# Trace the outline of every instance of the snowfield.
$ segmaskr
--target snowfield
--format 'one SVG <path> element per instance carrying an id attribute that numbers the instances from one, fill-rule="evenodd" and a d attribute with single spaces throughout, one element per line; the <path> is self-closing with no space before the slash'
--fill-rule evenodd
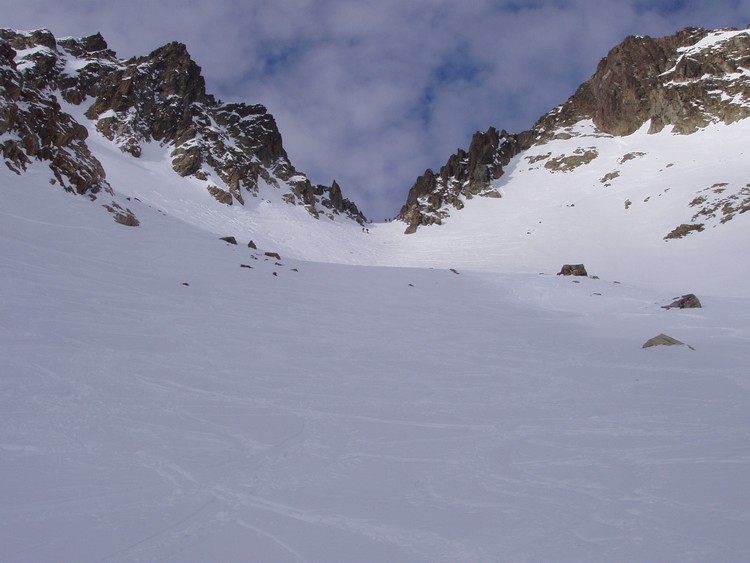
<path id="1" fill-rule="evenodd" d="M 245 208 L 220 206 L 200 188 L 169 172 L 166 149 L 148 146 L 141 159 L 125 159 L 91 130 L 90 144 L 120 199 L 142 222 L 136 229 L 120 226 L 95 202 L 61 192 L 40 162 L 22 177 L 0 171 L 0 561 L 744 561 L 750 549 L 750 299 L 747 293 L 749 215 L 739 214 L 724 224 L 706 218 L 706 231 L 666 242 L 662 238 L 696 211 L 689 205 L 697 192 L 721 182 L 737 192 L 748 183 L 745 149 L 748 125 L 740 122 L 687 137 L 639 133 L 627 138 L 578 137 L 573 141 L 599 152 L 593 163 L 569 172 L 546 169 L 543 162 L 571 153 L 574 144 L 556 141 L 519 156 L 496 186 L 503 198 L 471 201 L 444 224 L 403 237 L 403 223 L 368 225 L 370 233 L 340 218 L 313 220 L 302 208 L 281 204 L 270 186 Z M 697 292 L 704 309 L 666 310 L 660 307 L 685 292 Z M 599 279 L 555 276 L 564 262 L 583 262 Z M 690 345 L 642 349 L 642 343 L 661 332 Z M 620 172 L 606 187 L 600 178 L 613 169 Z M 237 247 L 217 239 L 236 235 Z"/>

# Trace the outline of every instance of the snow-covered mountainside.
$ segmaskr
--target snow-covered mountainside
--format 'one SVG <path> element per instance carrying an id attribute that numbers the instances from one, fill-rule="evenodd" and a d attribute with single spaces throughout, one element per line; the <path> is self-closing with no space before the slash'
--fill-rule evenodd
<path id="1" fill-rule="evenodd" d="M 137 160 L 150 145 L 158 146 L 168 158 L 173 173 L 184 179 L 182 190 L 200 189 L 214 197 L 218 205 L 255 207 L 261 201 L 278 200 L 303 207 L 311 216 L 333 219 L 337 216 L 363 223 L 365 219 L 353 203 L 343 197 L 339 185 L 315 186 L 289 162 L 274 120 L 262 105 L 222 104 L 206 93 L 199 67 L 192 61 L 184 45 L 176 43 L 167 44 L 147 56 L 124 61 L 117 58 L 100 35 L 57 40 L 48 30 L 25 32 L 0 29 L 0 139 L 4 164 L 20 175 L 31 166 L 47 165 L 51 182 L 95 200 L 103 192 L 110 197 L 103 205 L 123 224 L 136 226 L 139 219 L 116 198 L 121 184 L 108 175 L 110 171 L 90 152 L 89 139 L 95 130 L 125 154 Z"/>
<path id="2" fill-rule="evenodd" d="M 0 179 L 0 559 L 6 561 L 462 561 L 743 560 L 750 549 L 747 527 L 750 520 L 750 302 L 745 291 L 736 297 L 700 291 L 701 309 L 661 309 L 676 297 L 713 277 L 703 264 L 694 264 L 694 276 L 657 291 L 632 283 L 650 276 L 640 270 L 621 280 L 440 268 L 401 268 L 315 263 L 223 242 L 205 230 L 131 198 L 140 228 L 122 227 L 83 199 L 46 184 L 46 170 L 33 167 L 21 177 L 5 169 Z M 351 248 L 362 259 L 410 237 L 378 227 L 369 235 L 352 229 Z M 687 344 L 642 349 L 646 340 L 663 333 Z M 403 261 L 421 261 L 421 249 L 401 250 Z M 492 250 L 491 242 L 475 248 L 476 260 Z M 311 249 L 315 242 L 298 240 L 297 247 Z"/>
<path id="3" fill-rule="evenodd" d="M 200 77 L 181 45 L 171 44 L 146 57 L 120 62 L 98 36 L 55 41 L 48 32 L 2 32 L 0 44 L 0 140 L 5 164 L 0 175 L 0 561 L 743 561 L 750 550 L 750 296 L 747 142 L 750 120 L 711 114 L 690 134 L 644 121 L 631 131 L 606 131 L 606 119 L 594 111 L 580 116 L 564 104 L 553 116 L 575 115 L 531 138 L 490 129 L 450 161 L 446 178 L 463 186 L 450 197 L 424 194 L 444 217 L 406 237 L 401 222 L 361 225 L 361 216 L 336 188 L 315 188 L 287 162 L 272 118 L 257 106 L 222 105 L 205 95 Z M 743 46 L 747 32 L 688 32 L 692 39 L 658 74 L 675 78 L 675 68 L 729 42 Z M 689 291 L 698 295 L 702 308 L 664 308 Z M 591 276 L 557 276 L 562 264 L 582 262 Z M 684 344 L 642 347 L 662 333 Z M 727 55 L 725 65 L 750 67 Z"/>
<path id="4" fill-rule="evenodd" d="M 692 231 L 698 231 L 714 218 L 727 221 L 749 208 L 748 178 L 723 179 L 746 169 L 747 156 L 736 148 L 721 158 L 704 154 L 709 145 L 722 141 L 722 135 L 709 125 L 736 123 L 750 116 L 750 30 L 717 30 L 689 29 L 665 38 L 629 37 L 600 62 L 596 72 L 569 100 L 540 119 L 532 130 L 512 135 L 492 129 L 475 135 L 468 152 L 459 150 L 437 174 L 429 170 L 414 184 L 398 217 L 408 224 L 407 232 L 415 232 L 421 225 L 440 224 L 474 196 L 500 197 L 503 186 L 527 190 L 538 189 L 517 179 L 497 181 L 508 171 L 534 170 L 543 164 L 547 175 L 533 175 L 538 187 L 556 183 L 562 192 L 570 184 L 589 188 L 602 187 L 598 195 L 620 205 L 624 199 L 658 197 L 666 187 L 693 203 L 694 213 L 659 214 L 675 223 L 663 234 L 677 237 Z M 660 166 L 633 167 L 625 162 L 647 156 L 651 161 L 665 142 L 688 150 L 663 164 L 685 172 L 679 185 L 665 185 Z M 653 180 L 650 192 L 628 194 L 626 186 L 643 183 L 649 178 Z M 668 141 L 663 131 L 693 137 L 690 142 Z M 510 158 L 525 151 L 526 157 L 508 167 Z M 650 134 L 660 134 L 658 144 L 643 136 L 644 129 Z M 694 163 L 700 163 L 701 173 L 691 181 Z M 599 157 L 603 152 L 611 153 L 612 159 Z M 617 146 L 628 146 L 617 155 Z M 592 143 L 593 134 L 601 138 Z M 737 134 L 727 133 L 734 140 Z"/>

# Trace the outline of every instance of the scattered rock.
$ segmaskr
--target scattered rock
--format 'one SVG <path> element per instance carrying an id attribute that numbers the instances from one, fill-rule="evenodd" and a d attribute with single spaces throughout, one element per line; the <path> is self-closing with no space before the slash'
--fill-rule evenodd
<path id="1" fill-rule="evenodd" d="M 290 271 L 296 272 L 300 271 L 296 268 L 291 268 Z"/>
<path id="2" fill-rule="evenodd" d="M 452 268 L 450 268 L 450 271 L 453 272 L 453 273 L 458 275 L 459 273 L 458 271 Z"/>
<path id="3" fill-rule="evenodd" d="M 231 206 L 233 203 L 233 199 L 231 193 L 212 185 L 207 188 L 210 194 L 218 201 L 223 204 Z M 179 175 L 180 172 L 175 168 Z"/>
<path id="4" fill-rule="evenodd" d="M 281 258 L 279 254 L 275 252 L 265 252 L 264 255 L 268 257 L 278 259 L 276 260 L 281 260 Z"/>
<path id="5" fill-rule="evenodd" d="M 252 269 L 252 266 L 247 264 L 240 264 L 240 267 L 243 268 L 247 268 Z"/>
<path id="6" fill-rule="evenodd" d="M 125 226 L 136 227 L 140 225 L 139 221 L 132 212 L 127 208 L 124 212 L 118 212 L 114 214 L 114 221 Z"/>
<path id="7" fill-rule="evenodd" d="M 248 248 L 255 249 L 257 249 L 257 247 L 255 243 L 251 240 L 248 243 Z"/>
<path id="8" fill-rule="evenodd" d="M 677 227 L 665 236 L 665 240 L 675 239 L 684 237 L 690 233 L 694 231 L 700 232 L 704 230 L 704 226 L 703 222 L 698 224 L 682 224 Z"/>
<path id="9" fill-rule="evenodd" d="M 677 308 L 681 309 L 688 308 L 703 308 L 699 300 L 696 295 L 692 294 L 687 294 L 675 299 L 672 303 L 661 307 L 665 309 Z"/>
<path id="10" fill-rule="evenodd" d="M 663 345 L 669 346 L 676 345 L 686 345 L 686 344 L 667 335 L 662 333 L 650 339 L 643 344 L 642 348 L 646 348 Z M 691 350 L 696 350 L 691 346 L 687 345 Z"/>
<path id="11" fill-rule="evenodd" d="M 186 282 L 183 282 L 182 285 L 185 286 L 189 286 L 190 284 Z"/>
<path id="12" fill-rule="evenodd" d="M 225 237 L 220 237 L 220 240 L 222 240 L 230 244 L 237 245 L 237 242 L 235 237 L 233 236 L 227 236 Z"/>
<path id="13" fill-rule="evenodd" d="M 585 268 L 584 264 L 565 264 L 557 275 L 571 276 L 588 276 L 587 272 Z"/>
<path id="14" fill-rule="evenodd" d="M 274 271 L 272 274 L 274 276 L 278 276 L 277 272 Z"/>
<path id="15" fill-rule="evenodd" d="M 545 163 L 544 167 L 549 170 L 555 172 L 559 171 L 564 172 L 568 172 L 573 170 L 592 161 L 598 156 L 598 152 L 593 146 L 586 150 L 579 148 L 574 151 L 572 155 L 563 155 L 557 158 L 552 159 Z"/>

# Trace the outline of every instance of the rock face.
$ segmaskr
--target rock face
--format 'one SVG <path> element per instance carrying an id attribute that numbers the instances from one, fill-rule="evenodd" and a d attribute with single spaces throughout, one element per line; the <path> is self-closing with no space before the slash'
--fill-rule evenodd
<path id="1" fill-rule="evenodd" d="M 524 150 L 556 138 L 568 138 L 575 135 L 571 128 L 582 121 L 590 119 L 601 133 L 616 136 L 629 135 L 647 124 L 651 134 L 669 127 L 677 134 L 689 134 L 713 122 L 731 123 L 750 116 L 750 30 L 711 30 L 688 28 L 674 35 L 660 38 L 628 37 L 600 62 L 595 73 L 567 101 L 539 119 L 532 129 L 518 134 L 498 133 L 493 129 L 475 135 L 468 152 L 459 150 L 437 174 L 429 170 L 414 183 L 397 218 L 407 224 L 406 233 L 413 233 L 421 225 L 440 224 L 450 213 L 452 208 L 462 209 L 464 200 L 474 195 L 498 195 L 491 187 L 492 180 L 499 178 L 509 159 Z M 547 162 L 544 167 L 563 172 L 597 157 L 584 151 L 565 160 Z M 684 236 L 680 233 L 670 233 L 669 238 Z"/>
<path id="2" fill-rule="evenodd" d="M 750 62 L 750 33 L 746 30 L 711 30 L 688 28 L 674 35 L 660 38 L 630 36 L 613 49 L 599 64 L 593 77 L 585 82 L 567 102 L 540 120 L 534 128 L 535 138 L 543 138 L 554 130 L 590 118 L 600 131 L 617 136 L 630 135 L 648 122 L 651 134 L 671 125 L 675 133 L 689 134 L 712 122 L 720 121 L 730 123 L 750 116 L 750 107 L 741 100 L 750 101 L 750 76 L 745 70 Z"/>
<path id="3" fill-rule="evenodd" d="M 400 211 L 397 218 L 407 223 L 407 234 L 415 232 L 420 225 L 438 224 L 449 215 L 448 207 L 463 208 L 462 198 L 470 199 L 475 196 L 492 197 L 501 197 L 497 191 L 491 189 L 490 182 L 500 177 L 511 158 L 520 152 L 520 144 L 517 136 L 491 127 L 485 133 L 477 132 L 473 137 L 468 151 L 459 149 L 440 170 L 437 175 L 429 169 L 418 179 L 408 193 L 407 201 Z"/>
<path id="4" fill-rule="evenodd" d="M 68 191 L 92 196 L 101 192 L 112 193 L 101 164 L 91 154 L 85 142 L 88 135 L 87 130 L 68 114 L 63 111 L 56 97 L 49 89 L 55 75 L 60 73 L 54 37 L 47 31 L 43 30 L 26 35 L 0 30 L 0 135 L 3 139 L 1 147 L 3 160 L 8 168 L 19 174 L 24 173 L 33 161 L 47 161 L 54 181 Z"/>
<path id="5" fill-rule="evenodd" d="M 86 146 L 87 130 L 61 108 L 58 99 L 85 109 L 85 115 L 103 135 L 132 157 L 140 157 L 144 144 L 153 142 L 169 147 L 174 173 L 202 182 L 211 195 L 222 204 L 244 204 L 247 197 L 257 196 L 261 185 L 281 190 L 286 203 L 303 206 L 314 217 L 340 215 L 364 224 L 365 219 L 354 203 L 343 197 L 339 186 L 315 186 L 290 163 L 274 119 L 262 105 L 223 104 L 207 93 L 201 70 L 181 43 L 170 43 L 145 56 L 124 61 L 117 58 L 100 34 L 78 39 L 56 40 L 48 30 L 26 33 L 0 29 L 0 134 L 9 133 L 12 138 L 3 142 L 2 148 L 5 164 L 17 173 L 23 173 L 31 159 L 47 161 L 56 179 L 64 188 L 82 194 L 94 194 L 102 190 L 112 191 L 105 178 L 105 171 Z"/>

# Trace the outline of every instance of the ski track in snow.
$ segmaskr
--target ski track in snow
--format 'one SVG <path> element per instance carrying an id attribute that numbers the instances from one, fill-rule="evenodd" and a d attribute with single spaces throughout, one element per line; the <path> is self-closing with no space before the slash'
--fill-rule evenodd
<path id="1" fill-rule="evenodd" d="M 204 193 L 191 194 L 169 174 L 160 148 L 147 146 L 142 160 L 127 166 L 92 131 L 90 140 L 116 188 L 143 223 L 136 229 L 121 228 L 89 202 L 50 186 L 40 164 L 20 179 L 4 170 L 0 222 L 0 561 L 432 561 L 553 560 L 742 561 L 750 549 L 750 313 L 735 236 L 745 216 L 695 239 L 668 243 L 671 254 L 611 257 L 618 240 L 600 238 L 608 223 L 624 221 L 592 183 L 562 179 L 566 194 L 512 188 L 502 179 L 503 199 L 468 204 L 444 225 L 402 237 L 403 224 L 371 225 L 371 235 L 341 221 L 311 220 L 302 209 L 264 204 L 264 193 L 245 210 L 204 207 Z M 575 249 L 602 279 L 555 277 L 575 233 L 575 216 L 601 208 L 592 228 L 600 237 Z M 665 311 L 660 307 L 694 285 L 705 289 L 703 309 Z M 599 157 L 616 161 L 638 144 L 666 142 L 657 137 L 619 140 L 617 150 L 599 138 Z M 684 262 L 705 240 L 721 244 L 686 281 Z M 695 347 L 640 348 L 644 341 L 663 331 Z M 645 204 L 629 209 L 639 226 L 661 233 L 669 224 L 648 227 L 657 215 Z M 515 163 L 506 176 L 536 182 L 549 172 Z M 637 172 L 669 163 L 672 154 L 626 161 Z M 216 240 L 227 233 L 260 243 L 258 252 Z M 687 204 L 669 192 L 655 197 L 659 210 Z M 505 220 L 510 238 L 503 239 L 488 225 Z M 637 249 L 647 248 L 646 233 L 630 231 Z M 616 186 L 624 199 L 645 186 Z M 265 249 L 282 252 L 281 262 L 262 256 Z M 678 156 L 683 138 L 666 147 Z M 539 152 L 563 150 L 552 142 Z M 738 183 L 743 171 L 726 170 Z"/>

